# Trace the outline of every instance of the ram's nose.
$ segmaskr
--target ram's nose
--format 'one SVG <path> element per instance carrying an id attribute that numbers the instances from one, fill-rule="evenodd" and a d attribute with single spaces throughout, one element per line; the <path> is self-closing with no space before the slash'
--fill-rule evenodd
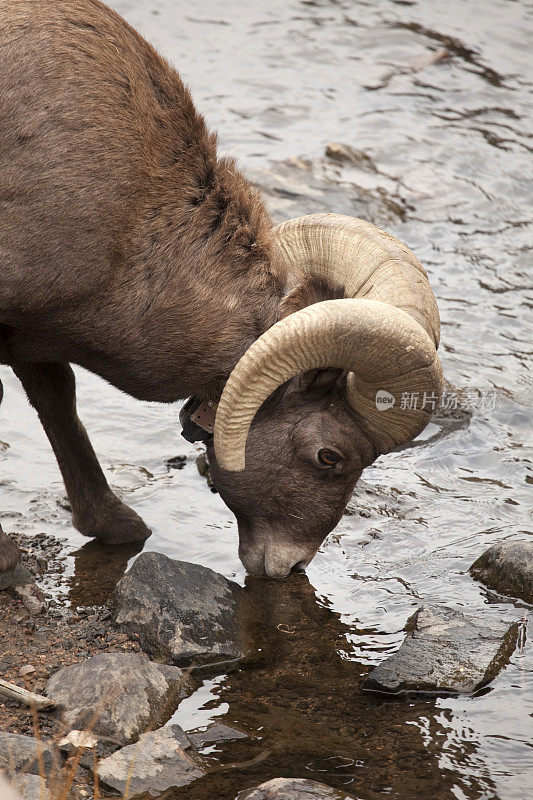
<path id="1" fill-rule="evenodd" d="M 272 544 L 256 550 L 240 551 L 241 560 L 248 573 L 254 575 L 266 575 L 273 578 L 281 578 L 286 577 L 293 571 L 304 571 L 317 551 L 306 548 L 292 545 L 276 545 Z"/>
<path id="2" fill-rule="evenodd" d="M 287 576 L 293 571 L 303 571 L 311 561 L 316 551 L 310 552 L 304 548 L 290 545 L 286 546 L 279 546 L 267 547 L 265 551 L 264 568 L 265 574 L 270 577 L 277 578 L 282 578 Z"/>

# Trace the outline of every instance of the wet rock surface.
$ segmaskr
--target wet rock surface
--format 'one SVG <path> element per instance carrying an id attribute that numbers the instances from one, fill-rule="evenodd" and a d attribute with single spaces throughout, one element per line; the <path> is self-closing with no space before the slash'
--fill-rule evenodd
<path id="1" fill-rule="evenodd" d="M 341 164 L 349 164 L 360 168 L 372 173 L 377 173 L 378 171 L 373 161 L 364 151 L 358 150 L 351 146 L 340 142 L 331 142 L 326 146 L 325 153 L 326 158 Z"/>
<path id="2" fill-rule="evenodd" d="M 241 587 L 210 569 L 195 564 L 171 559 L 161 554 L 151 552 L 141 554 L 127 574 L 121 579 L 116 588 L 114 607 L 114 622 L 121 631 L 138 636 L 141 647 L 151 655 L 164 658 L 176 664 L 184 665 L 234 660 L 244 655 L 240 640 L 236 616 L 238 603 L 243 591 Z"/>
<path id="3" fill-rule="evenodd" d="M 471 566 L 469 571 L 472 576 L 483 583 L 489 588 L 501 594 L 521 599 L 528 603 L 533 603 L 533 538 L 501 542 L 492 546 L 479 557 Z"/>
<path id="4" fill-rule="evenodd" d="M 225 742 L 249 738 L 247 734 L 217 722 L 208 726 L 205 731 L 198 732 L 189 734 L 189 738 L 195 747 L 200 748 L 207 745 L 214 744 L 218 742 Z"/>
<path id="5" fill-rule="evenodd" d="M 487 619 L 474 618 L 443 606 L 423 606 L 407 622 L 407 636 L 399 650 L 375 668 L 363 682 L 363 689 L 392 693 L 404 692 L 471 693 L 491 681 L 505 664 L 516 646 L 517 632 L 516 625 Z"/>
<path id="6" fill-rule="evenodd" d="M 276 778 L 237 795 L 236 800 L 347 800 L 353 796 L 324 784 L 309 780 L 289 778 Z"/>
<path id="7" fill-rule="evenodd" d="M 88 727 L 95 734 L 122 746 L 136 741 L 140 734 L 163 723 L 172 713 L 180 700 L 193 692 L 196 687 L 195 682 L 177 667 L 155 664 L 141 654 L 113 653 L 101 653 L 85 661 L 61 669 L 51 677 L 46 686 L 46 694 L 63 708 L 63 719 L 70 729 L 82 730 Z"/>
<path id="8" fill-rule="evenodd" d="M 123 793 L 129 780 L 129 798 L 146 793 L 154 795 L 173 787 L 183 787 L 204 775 L 205 771 L 189 739 L 183 730 L 178 725 L 172 725 L 142 735 L 137 744 L 125 746 L 107 758 L 100 761 L 98 767 L 99 778 L 102 783 Z"/>
<path id="9" fill-rule="evenodd" d="M 39 760 L 46 775 L 49 773 L 57 761 L 57 755 L 52 747 L 44 742 L 38 742 L 34 737 L 0 731 L 0 770 L 19 771 L 24 771 L 31 774 L 39 775 Z"/>

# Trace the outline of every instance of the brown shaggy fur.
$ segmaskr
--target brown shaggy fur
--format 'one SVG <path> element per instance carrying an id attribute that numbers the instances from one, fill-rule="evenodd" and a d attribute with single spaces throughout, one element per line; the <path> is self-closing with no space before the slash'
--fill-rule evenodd
<path id="1" fill-rule="evenodd" d="M 312 275 L 305 275 L 294 289 L 283 298 L 279 306 L 278 317 L 280 319 L 301 309 L 321 301 L 331 299 L 342 299 L 345 295 L 345 288 L 339 285 L 333 284 L 322 276 Z"/>
<path id="2" fill-rule="evenodd" d="M 274 321 L 285 284 L 285 273 L 273 258 L 269 220 L 261 201 L 229 159 L 217 159 L 215 135 L 210 134 L 177 73 L 132 29 L 113 12 L 95 0 L 13 0 L 1 9 L 0 49 L 3 91 L 0 100 L 0 258 L 2 265 L 0 316 L 10 360 L 62 360 L 82 364 L 131 394 L 146 399 L 169 401 L 194 393 L 207 396 L 219 393 L 235 362 L 257 336 Z"/>
<path id="3" fill-rule="evenodd" d="M 73 522 L 82 533 L 109 543 L 146 539 L 150 532 L 140 518 L 112 495 L 76 410 L 74 375 L 69 363 L 80 364 L 137 398 L 167 402 L 193 395 L 205 399 L 217 398 L 235 364 L 252 343 L 281 316 L 319 300 L 342 295 L 342 290 L 310 277 L 281 302 L 302 276 L 288 275 L 274 248 L 270 220 L 258 195 L 241 176 L 232 160 L 217 158 L 215 135 L 210 134 L 177 73 L 119 16 L 97 0 L 11 0 L 0 5 L 0 362 L 11 365 L 38 413 L 58 460 L 73 510 Z M 250 441 L 258 443 L 247 472 L 219 477 L 220 492 L 237 514 L 245 507 L 240 550 L 255 571 L 264 568 L 266 543 L 286 534 L 249 527 L 256 506 L 287 509 L 289 486 L 302 510 L 320 499 L 306 551 L 307 523 L 302 515 L 288 512 L 291 541 L 300 543 L 296 560 L 302 563 L 336 522 L 361 468 L 374 450 L 348 430 L 353 423 L 341 392 L 334 393 L 335 373 L 322 383 L 312 375 L 313 386 L 327 388 L 327 399 L 314 398 L 314 436 L 293 433 L 311 412 L 305 392 L 286 392 L 271 421 L 258 415 Z M 315 453 L 327 444 L 344 449 L 344 463 L 326 474 Z M 0 572 L 13 566 L 19 554 L 4 534 L 0 534 Z M 282 455 L 288 472 L 281 495 L 276 486 Z M 294 452 L 294 441 L 301 441 L 302 457 Z"/>

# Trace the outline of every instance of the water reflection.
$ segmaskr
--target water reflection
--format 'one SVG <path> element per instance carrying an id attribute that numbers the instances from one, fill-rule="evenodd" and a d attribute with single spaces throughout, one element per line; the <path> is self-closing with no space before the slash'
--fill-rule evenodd
<path id="1" fill-rule="evenodd" d="M 403 798 L 449 797 L 458 784 L 454 771 L 449 769 L 450 742 L 442 733 L 444 716 L 434 700 L 410 702 L 401 699 L 363 694 L 359 688 L 367 668 L 354 661 L 350 640 L 363 632 L 344 623 L 323 598 L 319 598 L 305 574 L 282 581 L 248 577 L 242 607 L 243 634 L 249 648 L 261 650 L 263 662 L 229 673 L 224 680 L 206 685 L 208 699 L 203 710 L 213 708 L 213 718 L 246 731 L 252 738 L 246 743 L 240 741 L 210 746 L 206 757 L 221 764 L 189 790 L 180 789 L 179 798 L 234 798 L 237 790 L 280 775 L 313 778 L 369 799 L 387 794 Z M 481 775 L 474 775 L 461 787 L 465 798 L 481 798 L 493 785 Z M 179 708 L 172 721 L 191 728 L 200 718 L 192 697 L 185 708 Z M 460 754 L 466 764 L 483 761 L 477 756 L 478 740 L 467 736 Z M 207 693 L 204 688 L 197 693 L 201 704 Z M 246 752 L 246 765 L 239 766 Z M 221 704 L 228 710 L 220 716 Z M 459 730 L 457 742 L 465 738 Z M 452 724 L 453 713 L 447 712 Z"/>
<path id="2" fill-rule="evenodd" d="M 68 597 L 73 607 L 100 605 L 106 604 L 113 592 L 116 585 L 125 572 L 130 559 L 142 551 L 145 542 L 130 543 L 119 546 L 107 546 L 94 540 L 90 540 L 78 550 L 70 554 L 74 559 L 74 575 L 68 580 L 69 586 Z"/>

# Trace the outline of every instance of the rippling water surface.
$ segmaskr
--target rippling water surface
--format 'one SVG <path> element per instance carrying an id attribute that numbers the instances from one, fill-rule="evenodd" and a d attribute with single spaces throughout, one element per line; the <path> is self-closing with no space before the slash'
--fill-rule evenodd
<path id="1" fill-rule="evenodd" d="M 513 620 L 528 612 L 517 603 L 503 602 L 468 577 L 468 566 L 490 543 L 530 533 L 531 483 L 529 437 L 531 424 L 531 287 L 532 3 L 500 0 L 434 2 L 327 0 L 272 0 L 268 3 L 206 0 L 198 8 L 186 2 L 123 0 L 112 4 L 177 66 L 225 150 L 237 155 L 243 169 L 264 188 L 275 220 L 322 209 L 364 216 L 407 242 L 427 268 L 443 317 L 441 353 L 451 406 L 458 396 L 461 412 L 429 426 L 415 445 L 384 457 L 366 471 L 340 524 L 303 576 L 280 582 L 247 580 L 247 590 L 260 600 L 264 615 L 244 622 L 267 654 L 265 667 L 211 679 L 178 709 L 175 719 L 188 729 L 217 718 L 244 728 L 259 738 L 213 749 L 213 771 L 182 798 L 233 798 L 239 789 L 278 775 L 306 776 L 345 788 L 357 797 L 522 799 L 533 795 L 531 641 L 526 639 L 490 688 L 472 697 L 415 700 L 373 697 L 360 693 L 361 677 L 401 644 L 405 621 L 423 601 L 442 603 L 469 613 Z M 154 529 L 148 548 L 203 564 L 243 583 L 233 516 L 198 474 L 193 460 L 199 449 L 180 440 L 176 408 L 138 402 L 78 369 L 79 409 L 110 481 Z M 1 367 L 6 396 L 0 413 L 1 519 L 5 531 L 45 531 L 63 538 L 69 555 L 65 580 L 72 602 L 91 604 L 119 575 L 125 564 L 109 562 L 109 574 L 94 576 L 92 551 L 73 555 L 86 541 L 71 527 L 61 480 L 46 439 L 13 374 Z M 362 151 L 355 164 L 342 166 L 323 158 L 325 146 L 334 139 Z M 167 468 L 165 461 L 178 454 L 188 455 L 184 469 Z"/>

